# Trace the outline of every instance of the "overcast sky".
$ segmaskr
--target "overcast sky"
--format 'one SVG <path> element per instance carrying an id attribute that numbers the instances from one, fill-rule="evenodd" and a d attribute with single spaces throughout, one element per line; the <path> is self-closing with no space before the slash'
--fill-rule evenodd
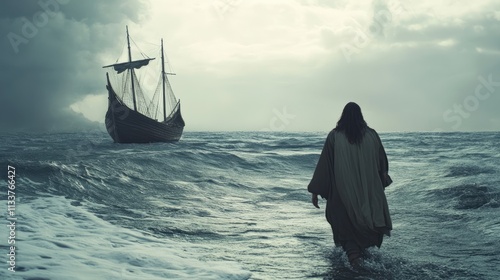
<path id="1" fill-rule="evenodd" d="M 218 130 L 327 131 L 334 127 L 345 104 L 350 101 L 358 102 L 369 125 L 379 131 L 474 131 L 500 130 L 500 1 L 410 1 L 244 0 L 169 0 L 133 1 L 23 0 L 0 2 L 0 105 L 0 124 L 3 131 L 22 129 L 48 131 L 102 127 L 107 105 L 104 65 L 113 63 L 120 57 L 125 43 L 125 26 L 128 25 L 132 38 L 147 56 L 156 57 L 159 38 L 164 38 L 171 69 L 178 75 L 169 77 L 176 96 L 180 98 L 187 131 Z"/>

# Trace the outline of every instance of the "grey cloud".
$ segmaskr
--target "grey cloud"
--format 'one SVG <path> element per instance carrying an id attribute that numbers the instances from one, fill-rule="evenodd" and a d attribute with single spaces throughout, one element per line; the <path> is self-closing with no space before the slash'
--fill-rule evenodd
<path id="1" fill-rule="evenodd" d="M 70 110 L 69 105 L 79 100 L 89 93 L 105 92 L 105 79 L 102 72 L 96 70 L 101 68 L 100 56 L 118 47 L 117 43 L 122 41 L 125 23 L 129 21 L 140 20 L 145 7 L 142 2 L 113 0 L 109 1 L 97 1 L 42 0 L 38 1 L 1 1 L 0 6 L 0 62 L 2 66 L 0 73 L 1 94 L 0 127 L 2 131 L 17 130 L 38 130 L 43 131 L 49 129 L 63 130 L 74 129 L 87 129 L 96 126 Z"/>
<path id="2" fill-rule="evenodd" d="M 286 126 L 286 130 L 325 130 L 333 126 L 346 102 L 355 101 L 361 105 L 373 127 L 382 131 L 423 130 L 490 130 L 499 128 L 500 87 L 495 87 L 487 99 L 473 99 L 480 75 L 500 82 L 498 37 L 500 25 L 493 11 L 499 11 L 500 4 L 492 3 L 465 15 L 461 18 L 442 18 L 412 6 L 400 16 L 393 13 L 394 20 L 383 25 L 383 36 L 375 36 L 347 62 L 337 47 L 343 43 L 351 43 L 349 36 L 340 36 L 332 23 L 308 17 L 304 23 L 318 34 L 318 48 L 323 51 L 310 59 L 300 60 L 290 56 L 273 56 L 260 60 L 241 58 L 233 62 L 205 65 L 198 59 L 189 60 L 189 41 L 204 46 L 214 39 L 231 40 L 230 34 L 223 34 L 225 29 L 207 31 L 195 17 L 189 14 L 169 14 L 168 33 L 186 58 L 172 57 L 176 65 L 192 61 L 173 81 L 176 93 L 183 101 L 184 112 L 192 130 L 258 130 L 267 126 L 274 116 L 272 111 L 284 109 L 296 117 Z M 121 52 L 124 24 L 128 20 L 141 21 L 146 18 L 147 5 L 134 1 L 73 1 L 61 6 L 61 15 L 50 18 L 50 22 L 28 43 L 19 45 L 19 54 L 15 53 L 7 38 L 9 32 L 21 33 L 22 24 L 20 17 L 32 17 L 38 8 L 35 1 L 3 1 L 0 8 L 0 62 L 2 66 L 0 80 L 2 85 L 0 119 L 3 126 L 18 123 L 17 127 L 86 127 L 85 120 L 68 109 L 69 105 L 91 93 L 105 93 L 104 71 L 100 67 L 102 54 L 116 54 Z M 249 36 L 235 39 L 235 45 L 246 44 L 236 40 L 254 39 L 266 31 L 253 29 L 255 18 L 248 16 L 248 26 L 240 25 L 241 32 Z M 371 16 L 363 31 L 376 21 L 377 12 L 387 9 L 393 12 L 392 1 L 375 1 L 368 12 Z M 326 9 L 340 9 L 348 2 L 302 1 Z M 228 76 L 201 70 L 211 68 L 232 74 Z M 443 47 L 436 43 L 452 39 L 454 43 Z M 455 109 L 456 105 L 466 109 L 463 116 Z M 231 25 L 232 18 L 227 16 L 225 25 Z M 420 25 L 421 29 L 409 28 L 413 25 Z M 245 4 L 237 9 L 246 9 Z"/>

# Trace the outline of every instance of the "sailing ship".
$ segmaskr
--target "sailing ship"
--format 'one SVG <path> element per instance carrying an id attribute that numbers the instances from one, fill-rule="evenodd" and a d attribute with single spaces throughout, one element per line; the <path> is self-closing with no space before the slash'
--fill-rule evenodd
<path id="1" fill-rule="evenodd" d="M 116 75 L 121 77 L 122 83 L 119 94 L 115 90 L 110 81 L 110 75 L 106 72 L 108 96 L 108 108 L 105 118 L 105 124 L 108 132 L 112 139 L 117 143 L 136 143 L 169 142 L 177 141 L 181 138 L 185 124 L 181 114 L 180 100 L 176 99 L 167 76 L 169 74 L 176 75 L 174 74 L 165 72 L 165 61 L 163 47 L 163 38 L 161 41 L 161 71 L 157 89 L 153 97 L 149 100 L 144 94 L 136 74 L 136 69 L 146 66 L 155 58 L 146 57 L 145 59 L 137 60 L 132 60 L 129 31 L 127 26 L 126 30 L 128 50 L 128 62 L 118 63 L 105 66 L 103 68 L 113 67 Z M 158 95 L 160 87 L 163 99 L 162 106 L 160 106 Z M 162 120 L 157 119 L 161 107 L 163 112 Z"/>

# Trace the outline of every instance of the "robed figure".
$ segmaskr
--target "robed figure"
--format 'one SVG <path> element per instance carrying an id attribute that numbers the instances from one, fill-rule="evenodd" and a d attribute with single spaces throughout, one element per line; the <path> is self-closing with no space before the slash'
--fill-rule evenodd
<path id="1" fill-rule="evenodd" d="M 337 126 L 328 135 L 308 189 L 312 194 L 312 203 L 318 208 L 318 195 L 327 200 L 326 211 L 326 218 L 333 230 L 334 243 L 344 249 L 352 265 L 357 265 L 361 259 L 363 250 L 372 246 L 381 247 L 384 234 L 389 236 L 392 226 L 388 205 L 384 190 L 392 181 L 388 174 L 388 162 L 385 150 L 379 137 L 375 130 L 369 128 L 363 118 L 360 107 L 355 103 L 350 102 L 346 105 Z"/>

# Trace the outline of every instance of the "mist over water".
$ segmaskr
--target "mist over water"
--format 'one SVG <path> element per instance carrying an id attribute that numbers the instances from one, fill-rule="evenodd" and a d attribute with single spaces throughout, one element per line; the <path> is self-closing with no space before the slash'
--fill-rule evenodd
<path id="1" fill-rule="evenodd" d="M 392 236 L 384 240 L 381 249 L 369 249 L 370 255 L 360 272 L 351 269 L 342 251 L 334 246 L 330 227 L 324 217 L 325 201 L 320 201 L 320 211 L 311 206 L 307 187 L 327 133 L 186 132 L 179 143 L 129 144 L 114 144 L 107 134 L 1 135 L 0 162 L 15 166 L 17 183 L 16 212 L 18 216 L 16 274 L 9 273 L 5 261 L 0 273 L 0 279 L 498 279 L 500 275 L 500 217 L 498 213 L 500 206 L 500 133 L 400 133 L 380 134 L 390 161 L 390 173 L 394 182 L 386 191 L 394 226 Z M 6 239 L 9 235 L 5 226 L 0 226 L 0 240 Z M 0 246 L 6 261 L 8 248 L 4 241 Z M 0 176 L 6 184 L 8 172 L 2 172 Z"/>

